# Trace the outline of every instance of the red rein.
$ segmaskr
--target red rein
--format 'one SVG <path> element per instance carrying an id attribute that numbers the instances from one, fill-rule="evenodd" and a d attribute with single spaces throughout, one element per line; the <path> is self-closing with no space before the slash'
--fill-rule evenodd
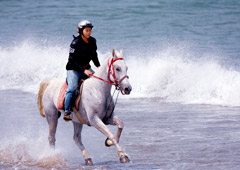
<path id="1" fill-rule="evenodd" d="M 128 78 L 128 77 L 127 75 L 123 76 L 120 80 L 117 80 L 116 77 L 115 72 L 113 67 L 113 63 L 119 60 L 123 60 L 123 58 L 118 58 L 114 60 L 113 57 L 110 64 L 109 63 L 109 59 L 108 62 L 108 67 L 109 65 L 108 73 L 108 77 L 109 81 L 96 76 L 93 74 L 89 75 L 103 81 L 110 84 L 115 86 L 118 87 L 121 82 L 122 81 L 126 78 Z M 112 82 L 110 78 L 110 75 L 111 73 L 114 79 L 114 82 Z M 112 67 L 112 72 L 111 70 Z"/>

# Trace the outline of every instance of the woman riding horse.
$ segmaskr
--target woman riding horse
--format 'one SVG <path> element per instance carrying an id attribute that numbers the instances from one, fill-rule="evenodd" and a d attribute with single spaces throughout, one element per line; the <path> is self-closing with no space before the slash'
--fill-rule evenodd
<path id="1" fill-rule="evenodd" d="M 105 144 L 107 146 L 115 146 L 117 153 L 121 163 L 125 163 L 130 161 L 128 156 L 122 148 L 119 143 L 120 138 L 124 125 L 122 121 L 115 115 L 114 109 L 115 105 L 113 101 L 113 97 L 111 94 L 111 88 L 113 84 L 117 90 L 120 90 L 123 95 L 129 95 L 132 89 L 127 72 L 128 68 L 123 58 L 123 53 L 121 49 L 120 53 L 114 50 L 113 50 L 111 55 L 103 62 L 101 66 L 91 78 L 86 80 L 82 89 L 81 100 L 77 103 L 73 109 L 75 114 L 72 115 L 73 121 L 74 133 L 73 138 L 76 144 L 82 152 L 83 156 L 85 160 L 85 164 L 89 165 L 93 164 L 92 160 L 82 142 L 82 135 L 81 137 L 82 129 L 84 124 L 94 127 L 102 133 L 107 137 Z M 49 134 L 48 138 L 50 146 L 53 147 L 55 146 L 56 138 L 56 133 L 58 121 L 58 102 L 59 94 L 61 90 L 62 86 L 66 80 L 61 78 L 57 79 L 47 80 L 41 81 L 40 87 L 38 93 L 38 106 L 41 116 L 46 117 L 49 127 Z M 117 125 L 117 133 L 114 135 L 111 131 L 106 125 Z"/>
<path id="2" fill-rule="evenodd" d="M 95 38 L 91 37 L 91 32 L 93 27 L 92 23 L 86 20 L 82 20 L 78 25 L 78 32 L 79 34 L 76 38 L 74 35 L 74 38 L 70 46 L 68 62 L 66 66 L 67 72 L 67 78 L 68 88 L 66 93 L 65 102 L 65 109 L 64 120 L 69 121 L 67 120 L 71 120 L 70 113 L 71 115 L 71 106 L 74 90 L 78 87 L 78 83 L 80 79 L 81 79 L 86 75 L 88 76 L 94 73 L 89 63 L 92 60 L 95 66 L 98 67 L 100 66 L 96 50 L 97 50 L 97 47 Z"/>

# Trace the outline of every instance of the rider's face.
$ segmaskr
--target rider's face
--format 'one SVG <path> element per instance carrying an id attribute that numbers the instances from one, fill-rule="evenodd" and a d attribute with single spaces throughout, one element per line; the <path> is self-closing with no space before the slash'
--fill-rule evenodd
<path id="1" fill-rule="evenodd" d="M 83 30 L 83 35 L 87 38 L 89 38 L 91 35 L 92 28 L 90 27 L 85 27 Z"/>

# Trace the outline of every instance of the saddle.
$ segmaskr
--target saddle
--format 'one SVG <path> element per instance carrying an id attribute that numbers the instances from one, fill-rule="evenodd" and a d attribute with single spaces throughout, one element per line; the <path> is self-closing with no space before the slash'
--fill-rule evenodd
<path id="1" fill-rule="evenodd" d="M 81 100 L 81 96 L 83 85 L 84 80 L 82 79 L 81 79 L 78 84 L 78 86 L 75 90 L 73 94 L 72 101 L 70 107 L 71 111 L 72 110 L 74 106 L 78 112 L 78 108 L 80 100 Z M 64 106 L 65 104 L 65 100 L 66 92 L 68 88 L 68 85 L 66 80 L 63 84 L 59 93 L 57 104 L 57 109 L 60 110 L 65 110 Z"/>

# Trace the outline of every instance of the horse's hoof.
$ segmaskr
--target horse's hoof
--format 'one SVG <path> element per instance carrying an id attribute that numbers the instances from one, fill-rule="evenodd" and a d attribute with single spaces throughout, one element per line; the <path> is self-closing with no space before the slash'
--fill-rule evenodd
<path id="1" fill-rule="evenodd" d="M 105 141 L 105 146 L 108 147 L 112 146 L 113 144 L 113 143 L 108 137 Z"/>
<path id="2" fill-rule="evenodd" d="M 92 159 L 91 158 L 87 158 L 86 160 L 85 158 L 85 165 L 93 165 Z"/>
<path id="3" fill-rule="evenodd" d="M 122 163 L 126 163 L 131 161 L 130 160 L 127 155 L 122 155 L 120 158 L 120 162 Z"/>

